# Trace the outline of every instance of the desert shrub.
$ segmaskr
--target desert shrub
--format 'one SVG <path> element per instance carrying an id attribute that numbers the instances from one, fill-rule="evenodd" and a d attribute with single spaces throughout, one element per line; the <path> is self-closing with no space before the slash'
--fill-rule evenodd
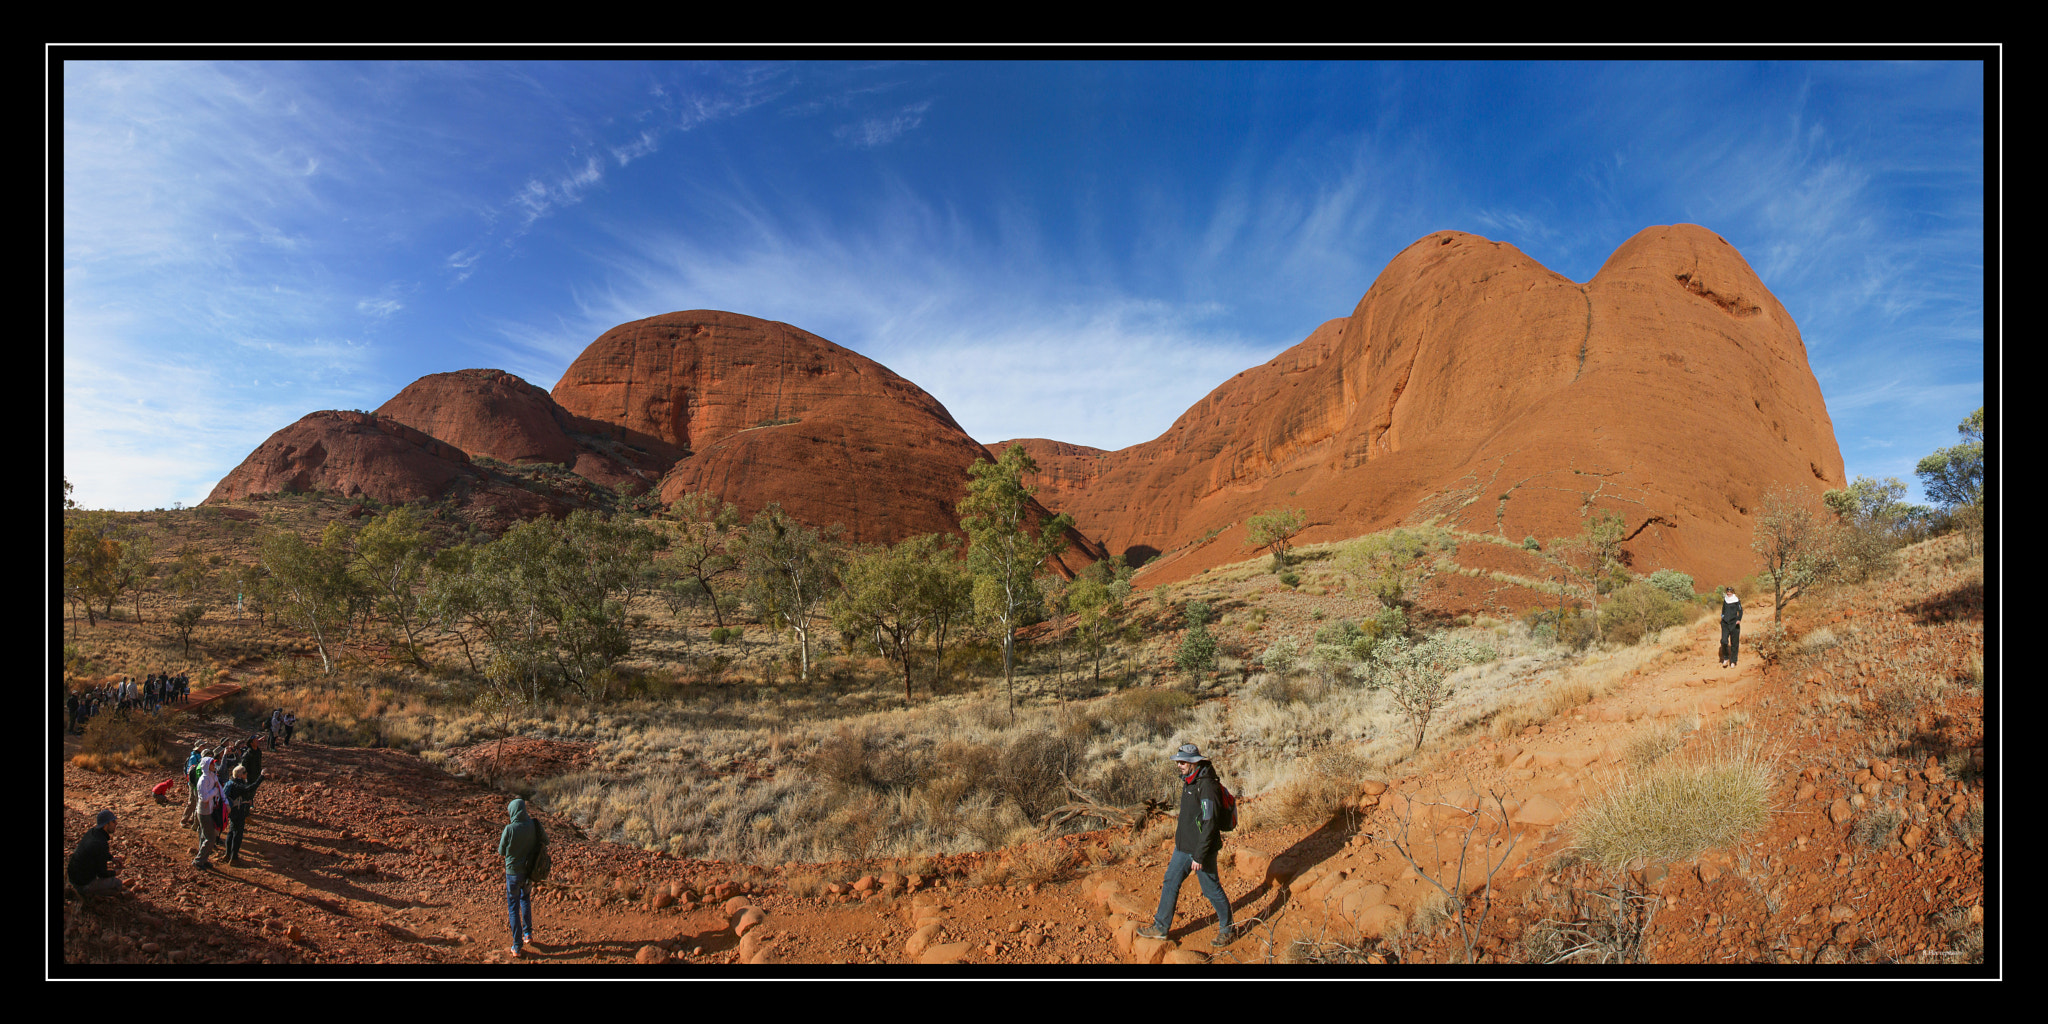
<path id="1" fill-rule="evenodd" d="M 1667 591 L 1652 584 L 1638 582 L 1622 588 L 1611 596 L 1599 613 L 1605 639 L 1624 644 L 1638 643 L 1662 629 L 1683 623 L 1686 619 L 1686 607 Z"/>
<path id="2" fill-rule="evenodd" d="M 123 757 L 133 762 L 152 763 L 166 763 L 171 757 L 175 732 L 164 718 L 145 714 L 104 711 L 88 720 L 79 748 L 84 752 L 110 758 Z"/>
<path id="3" fill-rule="evenodd" d="M 1648 583 L 1677 601 L 1688 602 L 1695 600 L 1696 596 L 1693 579 L 1690 575 L 1670 569 L 1663 569 L 1651 574 L 1648 578 Z"/>
<path id="4" fill-rule="evenodd" d="M 1752 651 L 1765 665 L 1776 665 L 1798 648 L 1789 634 L 1778 621 L 1772 620 L 1756 630 L 1755 637 L 1748 642 Z"/>
<path id="5" fill-rule="evenodd" d="M 1299 646 L 1292 638 L 1282 637 L 1269 646 L 1260 658 L 1268 673 L 1283 676 L 1289 672 L 1299 657 Z"/>
<path id="6" fill-rule="evenodd" d="M 1170 769 L 1162 766 L 1157 758 L 1111 761 L 1098 768 L 1090 778 L 1091 793 L 1110 806 L 1130 806 L 1167 793 L 1173 781 Z"/>
<path id="7" fill-rule="evenodd" d="M 1525 536 L 1522 545 L 1523 549 L 1531 551 L 1541 551 L 1540 541 L 1532 534 Z"/>
<path id="8" fill-rule="evenodd" d="M 1001 759 L 1001 773 L 994 778 L 995 787 L 1022 811 L 1025 818 L 1031 821 L 1067 801 L 1064 782 L 1085 765 L 1085 744 L 1070 735 L 1049 732 L 1026 732 L 1014 738 L 1006 747 Z"/>
<path id="9" fill-rule="evenodd" d="M 1218 645 L 1214 637 L 1207 629 L 1210 609 L 1206 602 L 1192 601 L 1187 605 L 1186 619 L 1187 627 L 1176 653 L 1176 665 L 1183 671 L 1192 673 L 1206 671 L 1215 668 Z"/>
<path id="10" fill-rule="evenodd" d="M 1169 735 L 1187 721 L 1196 703 L 1188 694 L 1176 690 L 1148 687 L 1125 690 L 1110 701 L 1103 715 L 1106 721 L 1147 738 Z"/>
<path id="11" fill-rule="evenodd" d="M 999 753 L 994 747 L 958 741 L 949 741 L 940 745 L 936 753 L 932 785 L 943 782 L 957 786 L 964 793 L 991 788 L 1002 767 Z"/>
<path id="12" fill-rule="evenodd" d="M 1256 696 L 1280 706 L 1300 703 L 1313 704 L 1322 700 L 1330 691 L 1334 677 L 1320 672 L 1306 676 L 1288 677 L 1268 675 L 1266 682 L 1256 690 Z M 1326 663 L 1319 660 L 1315 663 L 1320 667 Z"/>
<path id="13" fill-rule="evenodd" d="M 1726 846 L 1769 823 L 1774 762 L 1751 738 L 1732 737 L 1688 753 L 1666 757 L 1645 769 L 1626 775 L 1586 805 L 1568 826 L 1585 858 L 1616 871 L 1635 859 L 1682 860 L 1714 847 Z"/>
<path id="14" fill-rule="evenodd" d="M 1552 644 L 1573 652 L 1583 651 L 1592 643 L 1596 634 L 1592 612 L 1572 608 L 1559 609 L 1554 607 L 1533 609 L 1522 617 L 1533 638 L 1547 644 Z"/>

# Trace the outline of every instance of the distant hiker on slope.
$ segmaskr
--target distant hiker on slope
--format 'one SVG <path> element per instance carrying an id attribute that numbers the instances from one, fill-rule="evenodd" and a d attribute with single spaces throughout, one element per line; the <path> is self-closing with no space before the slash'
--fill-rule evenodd
<path id="1" fill-rule="evenodd" d="M 1739 628 L 1742 617 L 1742 605 L 1732 586 L 1723 586 L 1724 602 L 1721 616 L 1720 667 L 1732 668 L 1736 665 L 1739 642 Z"/>
<path id="2" fill-rule="evenodd" d="M 1224 946 L 1234 939 L 1230 901 L 1217 876 L 1217 857 L 1222 844 L 1223 800 L 1219 781 L 1212 766 L 1193 743 L 1181 746 L 1172 758 L 1183 782 L 1179 807 L 1175 851 L 1165 873 L 1159 905 L 1153 922 L 1137 931 L 1140 936 L 1156 939 L 1167 939 L 1181 886 L 1191 869 L 1197 875 L 1202 891 L 1216 909 L 1218 921 L 1214 946 Z"/>
<path id="3" fill-rule="evenodd" d="M 523 799 L 513 799 L 507 806 L 510 822 L 501 833 L 498 851 L 504 858 L 506 881 L 508 919 L 511 932 L 510 954 L 515 958 L 521 955 L 522 946 L 532 942 L 531 878 L 536 858 L 546 846 L 546 836 L 540 824 L 529 817 Z"/>

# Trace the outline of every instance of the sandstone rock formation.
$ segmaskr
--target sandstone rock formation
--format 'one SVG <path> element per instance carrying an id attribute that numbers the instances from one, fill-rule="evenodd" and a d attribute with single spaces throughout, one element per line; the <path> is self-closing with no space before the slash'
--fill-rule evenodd
<path id="1" fill-rule="evenodd" d="M 879 363 L 796 327 L 727 312 L 700 310 L 665 314 L 618 326 L 596 339 L 570 366 L 552 393 L 561 408 L 582 421 L 609 424 L 628 443 L 688 450 L 661 482 L 661 498 L 668 502 L 687 492 L 707 491 L 739 506 L 748 517 L 773 501 L 800 520 L 819 526 L 842 524 L 851 542 L 891 542 L 922 533 L 960 532 L 955 508 L 966 492 L 969 465 L 991 455 L 964 432 L 937 400 Z M 1069 571 L 1097 558 L 1099 550 L 1070 534 Z"/>
<path id="2" fill-rule="evenodd" d="M 491 467 L 555 462 L 602 490 L 632 492 L 656 482 L 661 500 L 706 490 L 752 514 L 772 501 L 812 525 L 843 524 L 849 541 L 891 542 L 920 533 L 955 532 L 969 464 L 1017 442 L 1040 463 L 1040 504 L 1075 516 L 1067 571 L 1114 551 L 1151 566 L 1162 583 L 1245 557 L 1243 522 L 1268 507 L 1303 507 L 1311 523 L 1296 542 L 1313 543 L 1430 519 L 1515 540 L 1575 535 L 1595 510 L 1624 515 L 1634 569 L 1682 568 L 1706 586 L 1748 573 L 1751 512 L 1773 487 L 1842 487 L 1843 464 L 1795 323 L 1726 240 L 1696 225 L 1649 227 L 1620 247 L 1591 281 L 1576 285 L 1505 244 L 1450 230 L 1427 236 L 1396 256 L 1349 316 L 1325 322 L 1300 344 L 1220 385 L 1154 441 L 1111 452 L 1039 438 L 979 446 L 932 396 L 874 361 L 791 325 L 708 309 L 670 313 L 618 326 L 592 342 L 548 394 L 501 370 L 464 370 L 421 378 L 372 416 L 317 412 L 270 438 L 208 500 L 286 489 L 324 489 L 396 502 L 459 496 L 494 526 L 588 502 L 591 495 L 523 487 Z"/>
<path id="3" fill-rule="evenodd" d="M 1304 507 L 1311 523 L 1297 542 L 1313 543 L 1429 519 L 1512 539 L 1574 535 L 1592 510 L 1621 512 L 1632 537 L 1626 547 L 1638 572 L 1669 565 L 1693 573 L 1703 585 L 1747 574 L 1751 515 L 1764 493 L 1782 485 L 1820 490 L 1844 485 L 1843 463 L 1796 325 L 1731 245 L 1703 227 L 1649 227 L 1620 247 L 1592 280 L 1582 286 L 1542 267 L 1510 245 L 1455 231 L 1433 233 L 1398 254 L 1347 318 L 1327 322 L 1294 348 L 1225 382 L 1154 440 L 1094 458 L 1093 480 L 1063 489 L 1057 501 L 1083 531 L 1135 560 L 1163 551 L 1152 578 L 1165 582 L 1244 557 L 1243 522 L 1266 507 Z"/>
<path id="4" fill-rule="evenodd" d="M 501 530 L 516 521 L 542 515 L 565 515 L 571 506 L 558 498 L 533 493 L 474 465 L 461 450 L 400 422 L 361 412 L 331 410 L 312 413 L 273 434 L 212 490 L 206 502 L 227 501 L 280 492 L 327 491 L 349 497 L 367 496 L 386 503 L 455 499 L 484 529 Z"/>
<path id="5" fill-rule="evenodd" d="M 376 410 L 378 415 L 410 426 L 458 448 L 472 458 L 485 457 L 512 464 L 556 463 L 601 486 L 637 493 L 648 489 L 683 453 L 671 445 L 652 443 L 638 446 L 606 437 L 610 425 L 581 422 L 553 402 L 549 393 L 503 370 L 468 369 L 422 377 Z"/>

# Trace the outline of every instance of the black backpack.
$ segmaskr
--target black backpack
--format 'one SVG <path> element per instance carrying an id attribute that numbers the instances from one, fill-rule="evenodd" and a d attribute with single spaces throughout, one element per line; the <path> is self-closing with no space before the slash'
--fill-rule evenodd
<path id="1" fill-rule="evenodd" d="M 1220 832 L 1233 832 L 1238 825 L 1237 800 L 1233 793 L 1222 783 L 1219 774 L 1217 782 L 1221 803 L 1218 826 Z"/>

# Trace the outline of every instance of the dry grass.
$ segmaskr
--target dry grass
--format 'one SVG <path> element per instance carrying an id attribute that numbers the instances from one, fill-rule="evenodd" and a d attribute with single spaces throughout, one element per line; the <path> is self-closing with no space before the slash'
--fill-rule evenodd
<path id="1" fill-rule="evenodd" d="M 1595 688 L 1590 682 L 1574 680 L 1550 688 L 1546 693 L 1539 708 L 1546 720 L 1566 713 L 1593 700 L 1596 696 Z"/>
<path id="2" fill-rule="evenodd" d="M 1255 804 L 1242 809 L 1252 811 L 1240 829 L 1292 826 L 1319 827 L 1344 810 L 1347 801 L 1355 792 L 1354 785 L 1311 771 L 1302 773 L 1276 790 L 1265 795 Z"/>
<path id="3" fill-rule="evenodd" d="M 1055 881 L 1065 878 L 1076 865 L 1077 859 L 1074 853 L 1049 842 L 1031 842 L 1014 847 L 1011 856 L 1014 880 L 1021 884 L 1043 883 Z"/>
<path id="4" fill-rule="evenodd" d="M 1570 832 L 1587 859 L 1616 870 L 1636 859 L 1681 860 L 1730 843 L 1768 824 L 1776 761 L 1752 736 L 1734 736 L 1655 763 L 1617 779 L 1604 793 L 1590 801 L 1570 823 Z"/>
<path id="5" fill-rule="evenodd" d="M 1631 769 L 1640 771 L 1648 768 L 1682 745 L 1687 734 L 1693 730 L 1693 724 L 1676 722 L 1649 726 L 1630 736 L 1625 749 L 1625 762 Z"/>
<path id="6" fill-rule="evenodd" d="M 1432 887 L 1419 899 L 1409 918 L 1409 929 L 1415 933 L 1426 934 L 1434 932 L 1455 920 L 1459 908 L 1458 900 L 1447 893 Z"/>

